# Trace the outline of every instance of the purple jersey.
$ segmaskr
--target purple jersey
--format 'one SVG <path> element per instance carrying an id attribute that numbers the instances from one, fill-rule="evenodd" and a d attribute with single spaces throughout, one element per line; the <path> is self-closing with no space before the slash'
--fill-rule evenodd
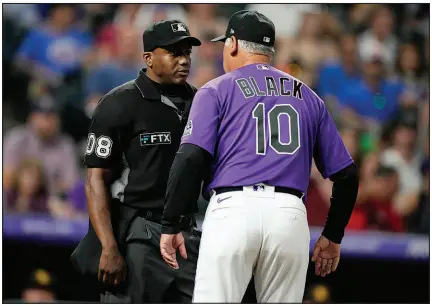
<path id="1" fill-rule="evenodd" d="M 226 74 L 209 82 L 200 89 L 195 96 L 188 122 L 181 142 L 193 144 L 206 150 L 214 157 L 211 182 L 207 188 L 212 189 L 219 187 L 244 186 L 262 183 L 274 186 L 289 187 L 306 193 L 308 187 L 313 157 L 321 174 L 326 178 L 348 166 L 353 162 L 323 101 L 307 86 L 293 77 L 273 67 L 262 64 L 251 64 Z"/>

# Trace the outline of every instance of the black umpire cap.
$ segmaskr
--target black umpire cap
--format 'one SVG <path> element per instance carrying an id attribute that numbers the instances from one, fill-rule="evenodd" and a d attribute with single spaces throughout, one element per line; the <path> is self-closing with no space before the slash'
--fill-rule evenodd
<path id="1" fill-rule="evenodd" d="M 143 38 L 144 52 L 150 52 L 157 48 L 171 45 L 183 40 L 189 40 L 192 46 L 199 46 L 202 44 L 198 38 L 191 36 L 189 31 L 186 25 L 182 22 L 178 20 L 162 20 L 164 21 L 155 22 L 145 30 L 143 34 Z"/>
<path id="2" fill-rule="evenodd" d="M 270 47 L 273 47 L 275 42 L 275 27 L 272 21 L 262 14 L 256 11 L 243 10 L 233 14 L 229 21 L 227 29 L 225 34 L 214 39 L 211 41 L 224 41 L 231 36 L 235 36 L 237 39 L 252 42 Z"/>

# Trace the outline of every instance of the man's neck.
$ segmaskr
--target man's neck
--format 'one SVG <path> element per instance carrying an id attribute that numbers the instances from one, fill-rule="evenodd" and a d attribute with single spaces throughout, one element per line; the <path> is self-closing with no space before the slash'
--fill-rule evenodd
<path id="1" fill-rule="evenodd" d="M 378 87 L 380 83 L 380 80 L 377 78 L 365 78 L 364 81 L 368 88 L 373 91 L 377 91 Z"/>
<path id="2" fill-rule="evenodd" d="M 244 58 L 238 62 L 240 62 L 240 63 L 239 67 L 235 68 L 237 69 L 242 67 L 245 66 L 253 64 L 263 64 L 270 65 L 270 61 L 271 62 L 268 56 L 264 55 L 257 55 L 253 54 L 255 55 L 250 55 L 244 56 Z"/>

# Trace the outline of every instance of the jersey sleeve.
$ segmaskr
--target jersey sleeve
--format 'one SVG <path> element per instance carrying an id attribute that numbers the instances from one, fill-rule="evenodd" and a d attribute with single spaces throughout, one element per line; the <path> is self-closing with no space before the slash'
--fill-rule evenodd
<path id="1" fill-rule="evenodd" d="M 116 166 L 121 159 L 122 153 L 122 149 L 120 141 L 120 136 L 122 127 L 125 120 L 125 112 L 120 109 L 121 103 L 111 96 L 105 96 L 99 103 L 94 113 L 88 135 L 85 156 L 85 163 L 88 168 L 101 168 L 110 169 Z"/>
<path id="2" fill-rule="evenodd" d="M 353 163 L 353 160 L 344 144 L 339 132 L 330 114 L 322 101 L 320 101 L 320 111 L 317 135 L 314 151 L 314 158 L 317 168 L 325 179 L 343 169 Z"/>
<path id="3" fill-rule="evenodd" d="M 213 156 L 217 140 L 219 121 L 219 101 L 216 92 L 211 88 L 204 87 L 204 88 L 199 89 L 194 98 L 186 127 L 183 135 L 181 144 L 187 144 L 185 143 L 193 144 L 207 151 Z"/>

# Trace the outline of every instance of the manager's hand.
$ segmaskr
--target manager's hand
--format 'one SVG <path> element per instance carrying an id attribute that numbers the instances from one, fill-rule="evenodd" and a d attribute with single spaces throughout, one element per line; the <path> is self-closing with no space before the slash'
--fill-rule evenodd
<path id="1" fill-rule="evenodd" d="M 338 264 L 340 260 L 340 244 L 335 243 L 329 240 L 325 236 L 320 236 L 315 245 L 312 258 L 312 261 L 315 262 L 315 271 L 316 275 L 320 275 L 324 277 L 337 269 Z"/>
<path id="2" fill-rule="evenodd" d="M 113 247 L 109 248 L 102 248 L 99 267 L 98 278 L 102 282 L 107 285 L 118 285 L 125 280 L 127 272 L 126 265 L 125 261 L 117 247 Z"/>
<path id="3" fill-rule="evenodd" d="M 185 259 L 187 259 L 187 255 L 184 238 L 181 232 L 176 234 L 162 234 L 160 242 L 160 251 L 163 258 L 166 263 L 171 267 L 178 270 L 179 266 L 176 258 L 176 251 L 178 247 L 181 256 Z"/>

